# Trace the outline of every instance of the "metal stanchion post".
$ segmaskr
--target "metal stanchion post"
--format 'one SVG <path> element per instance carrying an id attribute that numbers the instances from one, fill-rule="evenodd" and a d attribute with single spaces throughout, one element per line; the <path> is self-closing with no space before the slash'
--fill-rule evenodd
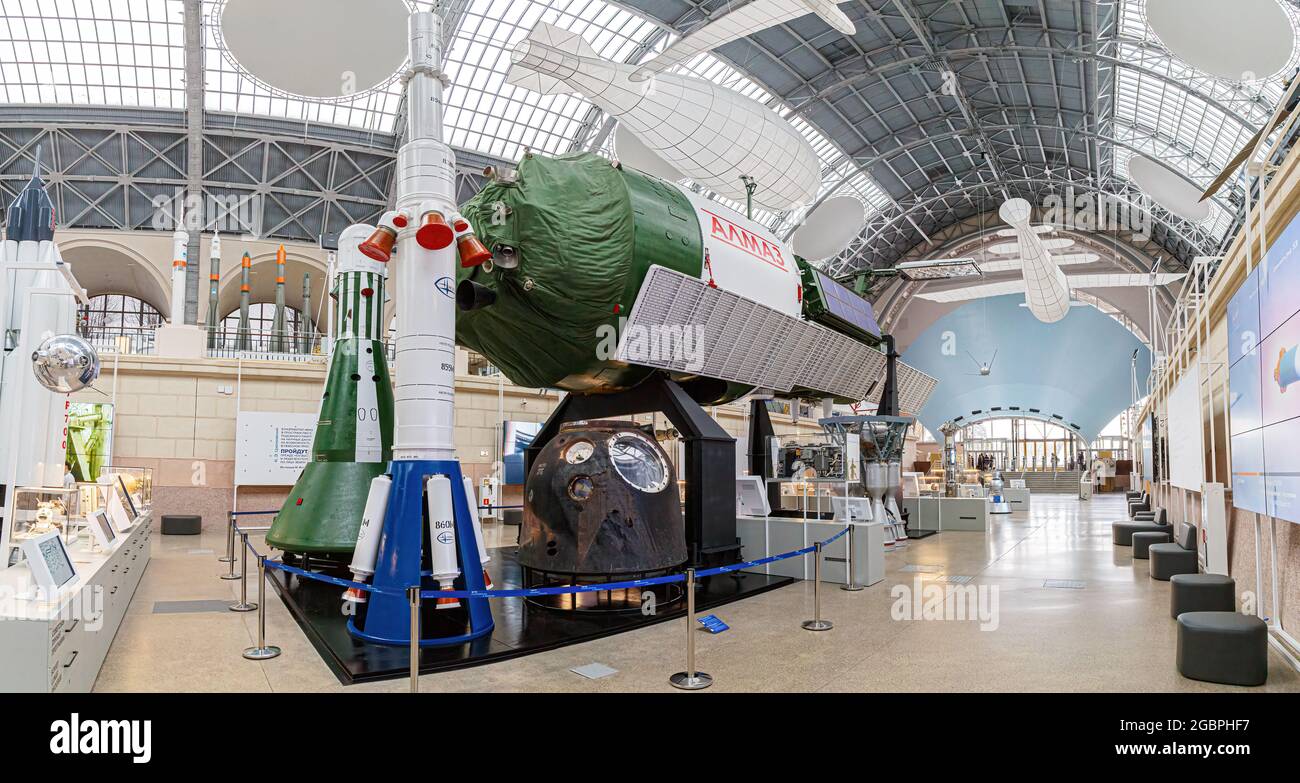
<path id="1" fill-rule="evenodd" d="M 217 558 L 219 562 L 234 564 L 234 537 L 235 515 L 233 511 L 228 514 L 227 544 L 225 556 Z"/>
<path id="2" fill-rule="evenodd" d="M 408 587 L 408 596 L 410 604 L 410 633 L 409 650 L 410 692 L 418 693 L 420 638 L 420 615 L 421 607 L 420 586 Z"/>
<path id="3" fill-rule="evenodd" d="M 855 552 L 854 545 L 855 525 L 849 521 L 848 532 L 846 538 L 846 555 L 845 559 L 846 567 L 846 580 L 840 589 L 844 591 L 860 591 L 864 589 L 864 586 L 856 582 L 855 573 Z"/>
<path id="4" fill-rule="evenodd" d="M 241 582 L 240 589 L 240 599 L 238 603 L 231 605 L 229 609 L 236 612 L 246 612 L 258 609 L 259 603 L 249 603 L 247 599 L 247 566 L 248 536 L 247 532 L 241 532 L 241 572 L 239 576 Z"/>
<path id="5" fill-rule="evenodd" d="M 278 657 L 281 653 L 281 649 L 276 646 L 267 645 L 265 639 L 265 630 L 266 622 L 265 618 L 266 606 L 265 586 L 266 582 L 265 563 L 265 555 L 258 555 L 258 572 L 259 576 L 258 593 L 258 646 L 244 649 L 242 657 L 252 660 L 263 660 Z"/>
<path id="6" fill-rule="evenodd" d="M 814 602 L 815 606 L 814 619 L 805 621 L 801 624 L 802 628 L 812 631 L 823 631 L 831 629 L 833 625 L 830 621 L 821 619 L 821 600 L 822 542 L 815 542 L 814 547 Z"/>
<path id="7" fill-rule="evenodd" d="M 228 572 L 220 576 L 221 579 L 228 580 L 240 579 L 242 575 L 235 572 L 235 553 L 234 549 L 235 545 L 234 541 L 236 525 L 233 511 L 230 518 L 229 536 L 229 545 L 228 550 L 230 555 Z"/>
<path id="8" fill-rule="evenodd" d="M 686 574 L 686 597 L 687 601 L 686 626 L 687 643 L 686 647 L 687 659 L 687 670 L 673 674 L 670 678 L 670 684 L 677 688 L 687 690 L 697 690 L 709 687 L 714 682 L 710 674 L 696 671 L 695 658 L 695 568 L 688 568 Z"/>

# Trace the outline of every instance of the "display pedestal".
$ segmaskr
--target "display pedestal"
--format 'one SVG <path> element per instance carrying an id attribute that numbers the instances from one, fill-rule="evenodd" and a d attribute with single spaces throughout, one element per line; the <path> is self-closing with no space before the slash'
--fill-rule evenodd
<path id="1" fill-rule="evenodd" d="M 428 525 L 425 518 L 425 484 L 432 475 L 448 476 L 452 491 L 457 554 L 461 572 L 454 585 L 456 590 L 486 590 L 470 510 L 458 461 L 396 460 L 389 464 L 392 484 L 378 551 L 372 585 L 389 593 L 370 592 L 362 615 L 348 622 L 348 630 L 355 637 L 378 644 L 405 645 L 410 644 L 411 608 L 405 593 L 407 588 L 418 583 L 423 591 L 439 588 L 424 565 Z M 461 599 L 462 607 L 439 611 L 445 615 L 467 616 L 465 633 L 436 636 L 438 624 L 422 622 L 421 646 L 458 645 L 489 634 L 493 629 L 493 619 L 487 598 Z M 426 600 L 424 608 L 432 612 L 434 602 Z"/>
<path id="2" fill-rule="evenodd" d="M 195 325 L 167 325 L 159 326 L 155 332 L 155 351 L 157 356 L 167 358 L 198 359 L 205 357 L 207 331 Z"/>

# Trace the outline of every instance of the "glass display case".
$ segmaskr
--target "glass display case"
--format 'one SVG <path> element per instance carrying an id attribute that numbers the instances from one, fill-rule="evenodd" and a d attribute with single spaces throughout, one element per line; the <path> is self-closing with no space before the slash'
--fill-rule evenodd
<path id="1" fill-rule="evenodd" d="M 153 469 L 145 467 L 119 466 L 108 465 L 100 469 L 99 481 L 100 485 L 108 485 L 118 492 L 124 506 L 133 519 L 143 514 L 152 507 L 152 487 Z"/>
<path id="2" fill-rule="evenodd" d="M 85 526 L 80 511 L 80 495 L 76 487 L 16 487 L 14 494 L 13 524 L 9 537 L 9 546 L 17 549 L 24 541 L 52 532 L 58 532 L 65 541 L 72 541 Z M 9 560 L 13 561 L 13 552 L 8 552 Z"/>

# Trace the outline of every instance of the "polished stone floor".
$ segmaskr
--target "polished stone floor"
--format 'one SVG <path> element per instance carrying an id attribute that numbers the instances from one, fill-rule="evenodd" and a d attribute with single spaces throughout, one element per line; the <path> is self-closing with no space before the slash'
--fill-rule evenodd
<path id="1" fill-rule="evenodd" d="M 698 666 L 716 679 L 711 691 L 1224 691 L 1259 690 L 1300 691 L 1300 676 L 1271 650 L 1269 682 L 1261 688 L 1245 689 L 1186 680 L 1174 670 L 1176 627 L 1168 614 L 1169 583 L 1149 579 L 1146 561 L 1132 562 L 1129 549 L 1112 547 L 1110 521 L 1123 515 L 1121 495 L 1099 496 L 1087 503 L 1065 495 L 1038 495 L 1027 518 L 997 520 L 991 533 L 950 532 L 932 536 L 886 555 L 886 580 L 858 593 L 823 588 L 823 614 L 835 627 L 821 634 L 802 630 L 799 621 L 813 616 L 812 584 L 799 583 L 727 606 L 717 612 L 732 628 L 719 635 L 697 632 Z M 272 599 L 267 615 L 268 641 L 284 649 L 279 659 L 249 662 L 239 654 L 256 639 L 257 614 L 214 611 L 154 613 L 154 602 L 234 598 L 240 582 L 218 580 L 225 567 L 215 560 L 225 537 L 212 532 L 201 537 L 154 537 L 153 558 L 95 685 L 96 691 L 402 691 L 410 688 L 406 679 L 344 687 L 337 682 L 279 601 Z M 684 667 L 684 625 L 675 621 L 583 644 L 495 664 L 421 677 L 421 691 L 504 691 L 565 692 L 672 691 L 667 677 Z M 618 672 L 592 681 L 571 672 L 570 667 L 602 663 Z M 488 543 L 511 543 L 516 529 L 489 525 Z M 929 595 L 948 587 L 957 590 L 945 607 Z M 919 585 L 920 600 L 907 600 Z"/>

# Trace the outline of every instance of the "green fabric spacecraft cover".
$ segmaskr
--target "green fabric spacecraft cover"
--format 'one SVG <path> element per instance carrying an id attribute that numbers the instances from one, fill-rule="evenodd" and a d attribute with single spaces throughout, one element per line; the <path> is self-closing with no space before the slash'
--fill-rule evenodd
<path id="1" fill-rule="evenodd" d="M 616 308 L 626 315 L 625 287 L 634 274 L 635 217 L 625 175 L 600 156 L 584 153 L 551 158 L 528 154 L 520 164 L 517 183 L 490 182 L 461 209 L 489 250 L 499 244 L 515 247 L 521 261 L 516 269 L 458 268 L 457 282 L 469 278 L 497 292 L 496 303 L 474 311 L 457 313 L 456 341 L 490 358 L 515 383 L 529 387 L 556 387 L 563 378 L 578 373 L 599 373 L 602 363 L 596 354 L 599 326 L 617 322 Z M 498 203 L 509 211 L 504 217 Z"/>

